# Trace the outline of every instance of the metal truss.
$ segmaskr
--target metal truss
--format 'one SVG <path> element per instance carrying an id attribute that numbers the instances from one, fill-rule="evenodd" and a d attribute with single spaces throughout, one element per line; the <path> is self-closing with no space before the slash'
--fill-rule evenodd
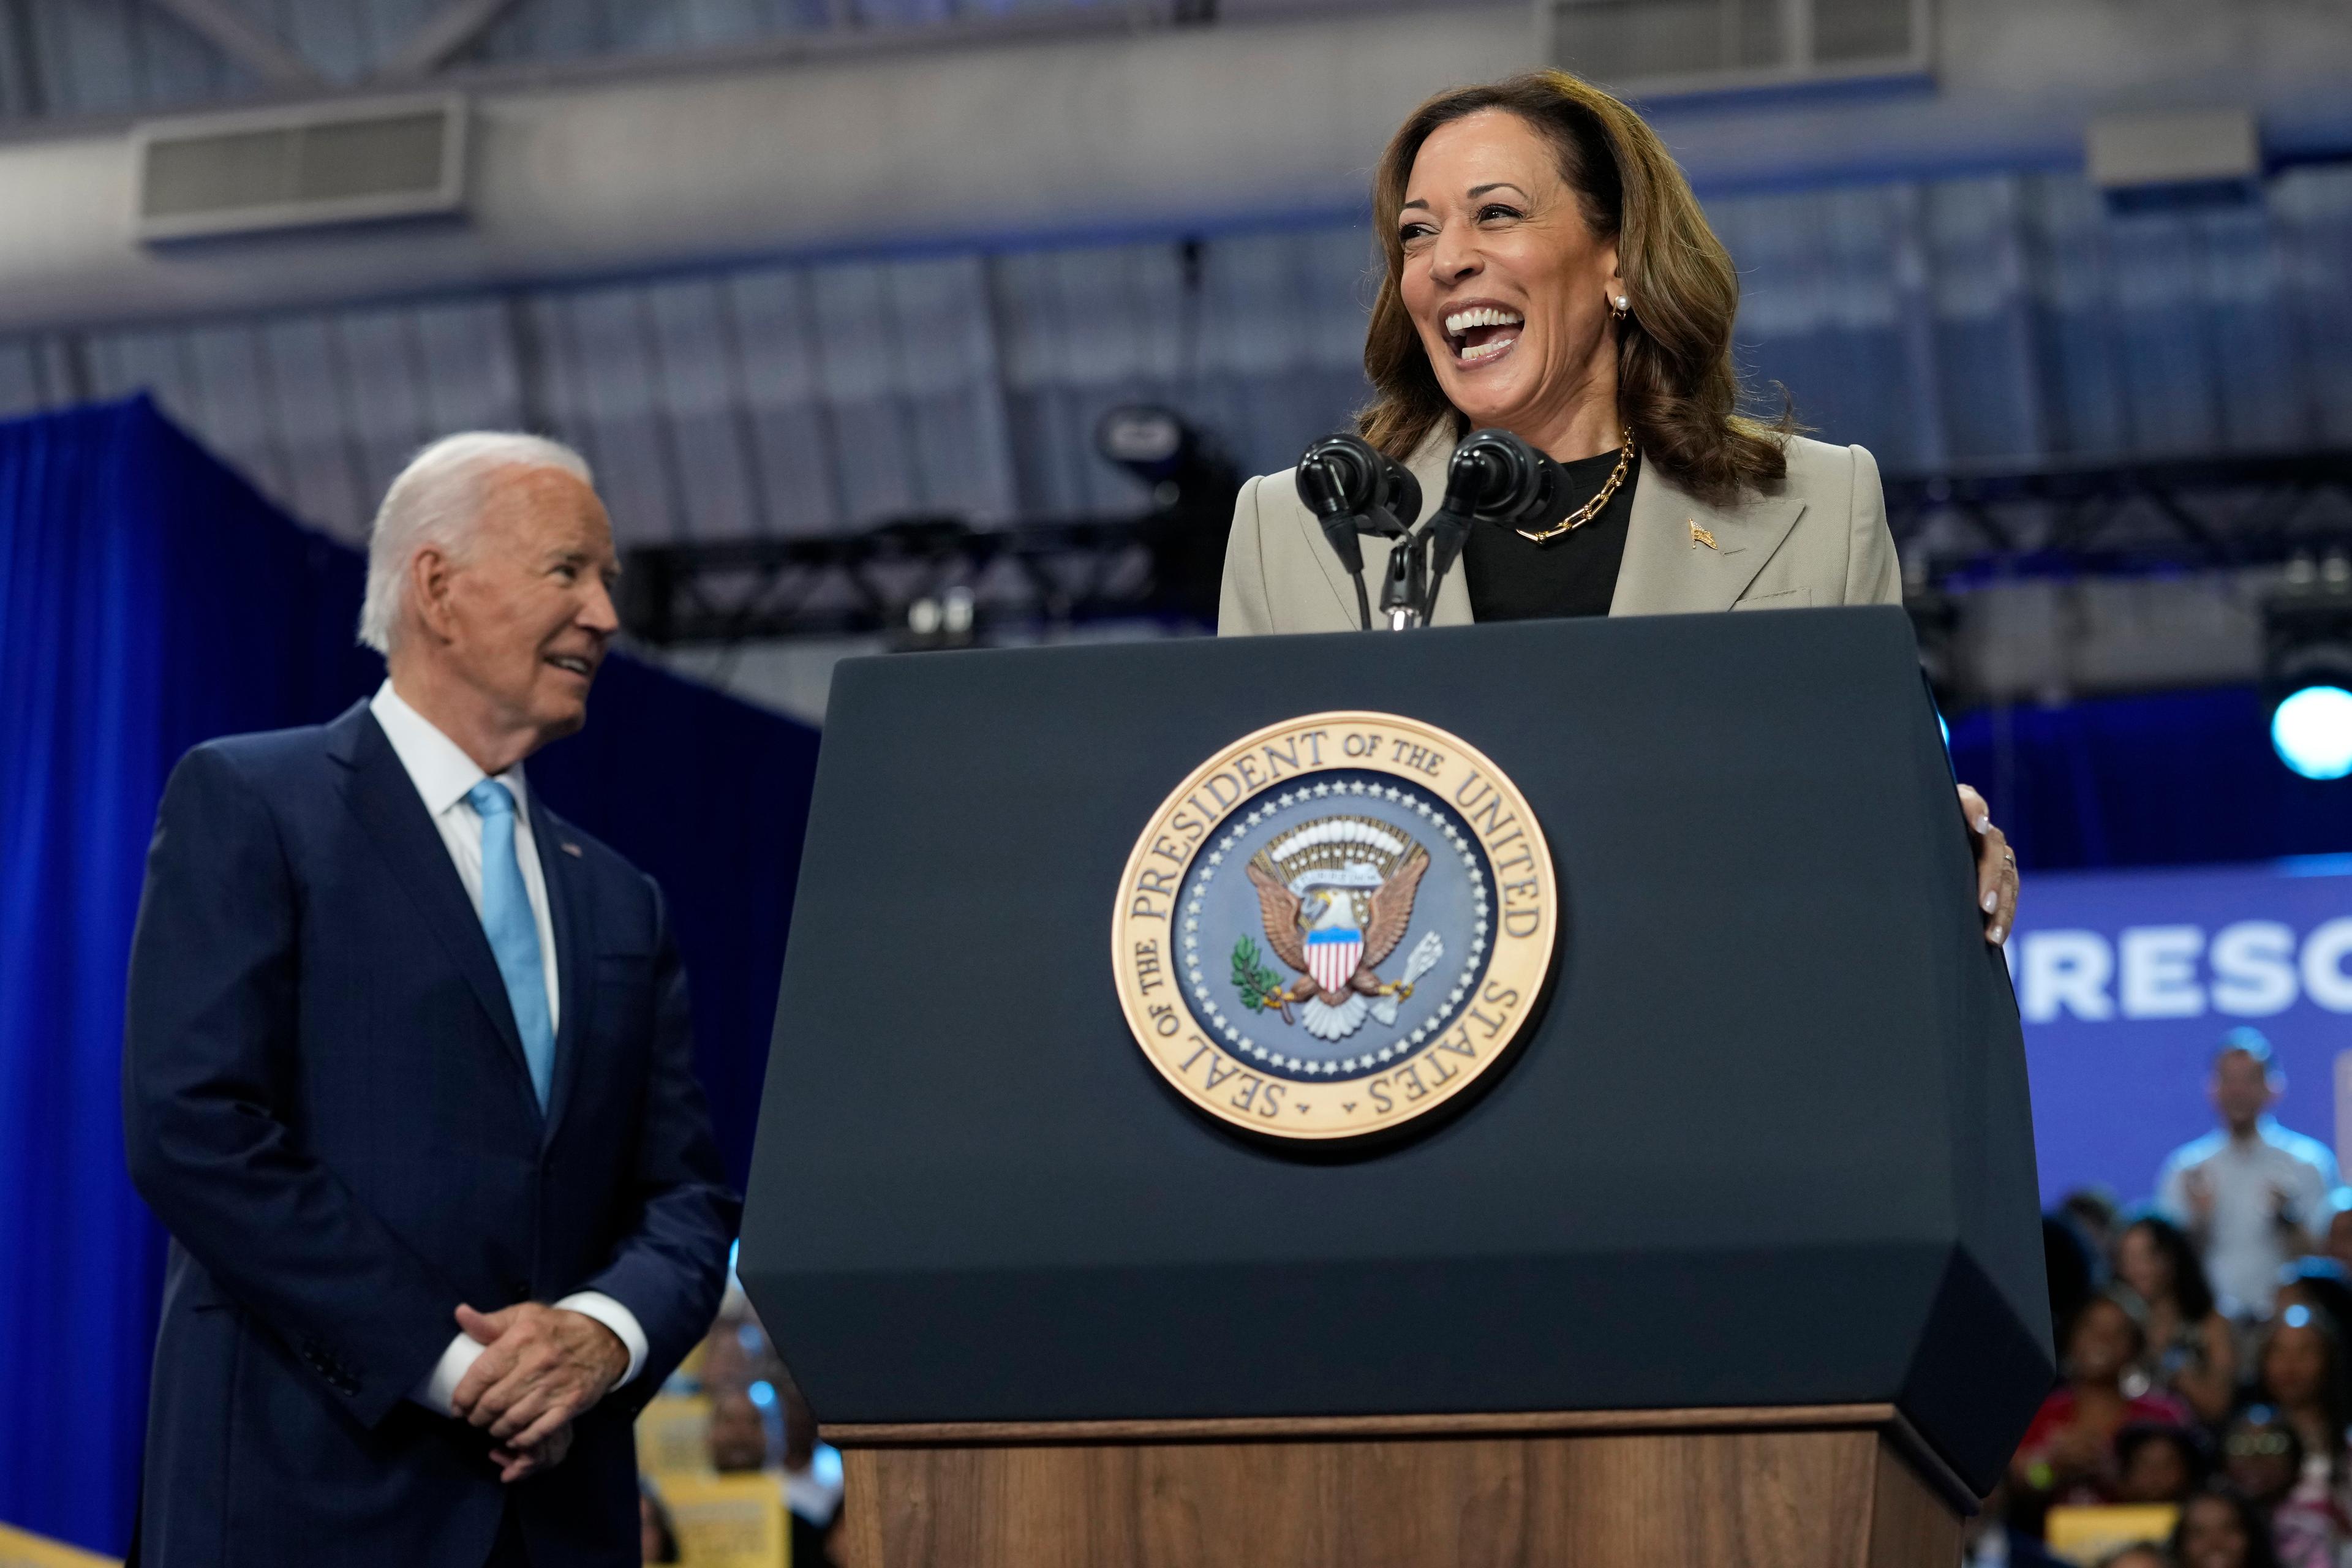
<path id="1" fill-rule="evenodd" d="M 2048 463 L 2031 468 L 1977 468 L 1927 475 L 1889 475 L 1885 485 L 1890 524 L 1910 570 L 1911 588 L 1970 586 L 1984 581 L 2031 575 L 2086 576 L 2266 565 L 2352 550 L 2352 449 L 2123 463 Z"/>
<path id="2" fill-rule="evenodd" d="M 859 534 L 733 541 L 635 549 L 628 553 L 624 575 L 623 620 L 632 636 L 658 646 L 886 633 L 915 645 L 946 646 L 986 640 L 992 632 L 1034 630 L 1103 619 L 1201 618 L 1201 608 L 1179 593 L 1175 527 L 1164 517 L 1140 517 L 1029 522 L 984 531 L 950 518 L 911 519 Z M 1222 556 L 1221 531 L 1212 542 Z"/>
<path id="3" fill-rule="evenodd" d="M 910 519 L 856 534 L 679 544 L 633 551 L 626 564 L 624 616 L 633 636 L 660 645 L 888 634 L 918 646 L 988 641 L 992 632 L 1028 632 L 1092 621 L 1147 618 L 1203 626 L 1213 621 L 1224 520 L 1192 513 L 1027 522 L 981 530 L 951 518 Z M 1948 593 L 2014 577 L 2104 575 L 2265 565 L 2352 553 L 2352 450 L 2118 464 L 2068 464 L 1887 476 L 1885 486 L 1891 526 L 1906 562 L 1914 606 L 1933 610 Z"/>
<path id="4" fill-rule="evenodd" d="M 324 95 L 339 90 L 318 68 L 226 0 L 152 0 L 155 5 L 214 47 L 224 58 L 253 73 L 259 80 L 280 91 Z M 447 0 L 425 20 L 365 85 L 422 78 L 434 74 L 457 57 L 514 5 L 516 0 Z"/>

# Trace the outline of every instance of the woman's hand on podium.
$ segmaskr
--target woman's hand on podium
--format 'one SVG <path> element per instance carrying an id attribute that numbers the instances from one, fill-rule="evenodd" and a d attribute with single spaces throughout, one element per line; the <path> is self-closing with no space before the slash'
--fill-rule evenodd
<path id="1" fill-rule="evenodd" d="M 2016 858 L 2002 831 L 1992 823 L 1987 803 L 1977 791 L 1963 783 L 1958 792 L 1962 812 L 1972 834 L 1977 863 L 1978 902 L 1984 918 L 1984 938 L 1998 947 L 2010 932 L 2020 892 Z"/>

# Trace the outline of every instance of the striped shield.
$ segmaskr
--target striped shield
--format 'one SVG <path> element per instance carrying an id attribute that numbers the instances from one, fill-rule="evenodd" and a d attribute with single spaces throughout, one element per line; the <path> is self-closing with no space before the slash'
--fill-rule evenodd
<path id="1" fill-rule="evenodd" d="M 1350 929 L 1320 928 L 1308 932 L 1306 947 L 1309 973 L 1320 987 L 1328 993 L 1344 993 L 1362 954 L 1363 945 L 1362 931 Z"/>

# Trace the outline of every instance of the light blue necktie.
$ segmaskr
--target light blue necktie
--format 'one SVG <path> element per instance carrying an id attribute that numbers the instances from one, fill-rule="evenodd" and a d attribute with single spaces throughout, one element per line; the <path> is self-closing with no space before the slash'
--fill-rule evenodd
<path id="1" fill-rule="evenodd" d="M 554 1045 L 538 929 L 517 855 L 514 798 L 505 784 L 487 778 L 468 791 L 466 799 L 481 817 L 483 876 L 481 918 L 507 991 L 539 1103 L 543 1111 L 549 1101 Z"/>

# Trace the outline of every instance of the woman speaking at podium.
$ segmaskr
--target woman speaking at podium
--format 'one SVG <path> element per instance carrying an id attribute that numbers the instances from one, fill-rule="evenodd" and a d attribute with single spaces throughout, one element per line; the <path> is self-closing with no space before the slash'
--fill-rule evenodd
<path id="1" fill-rule="evenodd" d="M 1416 109 L 1391 141 L 1375 173 L 1372 206 L 1386 268 L 1370 320 L 1364 363 L 1376 396 L 1357 421 L 1368 442 L 1409 468 L 1433 505 L 1455 445 L 1473 428 L 1502 427 L 1560 463 L 1568 487 L 1561 514 L 1523 529 L 1475 528 L 1435 602 L 1433 625 L 1559 616 L 1626 615 L 1901 603 L 1901 582 L 1876 466 L 1867 450 L 1804 439 L 1787 415 L 1771 426 L 1741 415 L 1731 344 L 1738 287 L 1733 264 L 1657 134 L 1623 102 L 1564 72 L 1544 71 L 1438 95 Z M 1223 570 L 1221 635 L 1352 630 L 1359 625 L 1354 589 L 1287 472 L 1252 479 L 1240 493 Z M 2017 894 L 2013 858 L 1976 793 L 1962 786 L 1963 811 L 1976 832 L 1987 938 L 2005 936 Z"/>

